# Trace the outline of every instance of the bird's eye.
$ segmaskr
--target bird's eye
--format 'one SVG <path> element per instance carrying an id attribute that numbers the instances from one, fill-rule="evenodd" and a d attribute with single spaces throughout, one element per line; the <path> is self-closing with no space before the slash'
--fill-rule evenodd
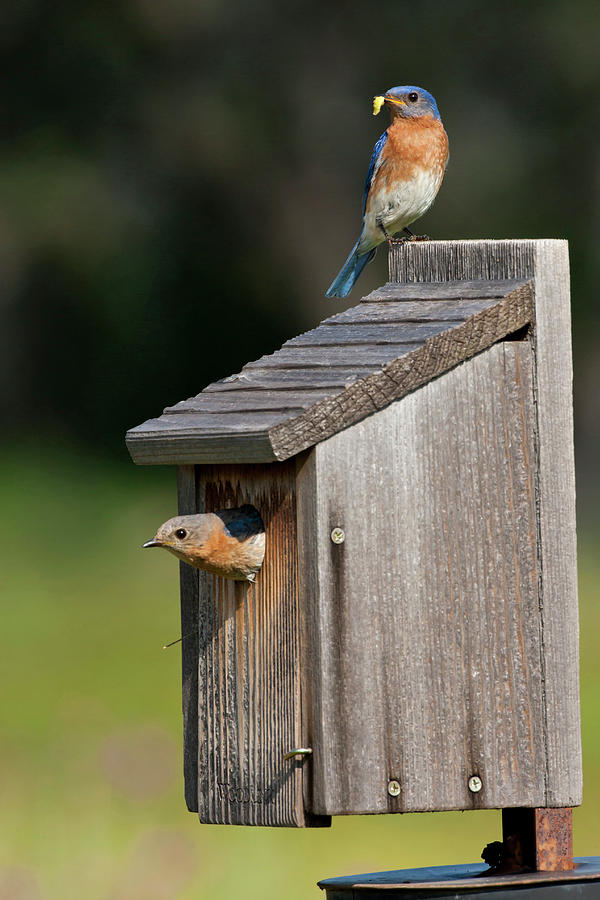
<path id="1" fill-rule="evenodd" d="M 414 103 L 418 100 L 418 96 L 417 92 L 409 92 L 408 97 L 409 101 Z"/>
<path id="2" fill-rule="evenodd" d="M 175 531 L 175 536 L 179 539 L 183 539 L 187 536 L 187 532 L 184 528 L 180 528 Z"/>

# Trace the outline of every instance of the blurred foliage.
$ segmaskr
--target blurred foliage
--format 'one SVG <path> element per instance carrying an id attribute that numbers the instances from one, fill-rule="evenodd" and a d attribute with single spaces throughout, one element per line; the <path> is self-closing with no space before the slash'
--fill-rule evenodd
<path id="1" fill-rule="evenodd" d="M 600 145 L 594 99 L 599 89 L 598 6 L 590 0 L 537 0 L 516 4 L 437 0 L 414 5 L 384 0 L 371 9 L 355 0 L 337 6 L 309 0 L 256 0 L 235 4 L 217 0 L 86 0 L 22 0 L 1 10 L 0 37 L 8 86 L 3 108 L 4 138 L 0 152 L 2 311 L 5 338 L 0 405 L 14 433 L 52 431 L 120 453 L 124 430 L 266 352 L 340 307 L 322 295 L 359 232 L 362 189 L 370 152 L 383 124 L 371 118 L 370 97 L 397 83 L 419 83 L 435 93 L 451 140 L 451 160 L 443 190 L 422 227 L 436 237 L 568 237 L 571 243 L 580 439 L 584 463 L 599 436 L 597 305 L 600 166 Z M 362 278 L 352 302 L 386 278 L 384 251 Z"/>
<path id="2" fill-rule="evenodd" d="M 137 900 L 311 897 L 318 877 L 355 871 L 477 860 L 482 844 L 499 836 L 495 813 L 336 819 L 333 829 L 302 832 L 200 827 L 184 808 L 180 770 L 179 651 L 159 648 L 179 633 L 176 565 L 169 558 L 146 558 L 136 549 L 174 509 L 174 472 L 132 467 L 123 447 L 123 431 L 268 351 L 342 307 L 322 294 L 356 238 L 366 165 L 383 121 L 371 119 L 371 96 L 399 83 L 420 83 L 436 96 L 452 146 L 445 184 L 422 228 L 435 237 L 567 237 L 571 244 L 579 469 L 587 528 L 582 542 L 583 698 L 586 803 L 576 815 L 576 852 L 597 853 L 600 775 L 598 635 L 597 476 L 600 413 L 598 316 L 600 152 L 596 99 L 600 85 L 599 8 L 592 0 L 537 0 L 510 4 L 436 0 L 419 4 L 252 0 L 236 4 L 215 0 L 21 0 L 0 10 L 0 40 L 5 76 L 0 164 L 0 256 L 3 351 L 0 355 L 0 406 L 13 440 L 30 439 L 1 457 L 4 616 L 2 737 L 0 744 L 3 820 L 0 844 L 0 897 L 12 900 Z M 387 278 L 383 252 L 362 277 L 352 302 Z"/>
<path id="3" fill-rule="evenodd" d="M 500 837 L 500 814 L 496 811 L 334 818 L 332 828 L 307 830 L 202 826 L 185 808 L 183 793 L 180 701 L 180 649 L 176 646 L 162 652 L 162 645 L 180 634 L 177 563 L 167 554 L 143 554 L 139 545 L 172 510 L 175 480 L 167 469 L 138 470 L 120 463 L 91 464 L 63 451 L 48 453 L 42 470 L 37 447 L 30 445 L 0 459 L 0 490 L 5 514 L 0 521 L 0 542 L 4 550 L 2 586 L 11 603 L 4 605 L 0 681 L 4 685 L 0 734 L 0 899 L 5 900 L 251 900 L 318 900 L 317 879 L 338 875 L 395 868 L 477 861 L 484 844 Z M 598 555 L 591 543 L 581 547 L 582 685 L 585 796 L 583 807 L 575 812 L 575 854 L 592 856 L 600 851 L 600 657 L 596 649 L 600 620 Z"/>

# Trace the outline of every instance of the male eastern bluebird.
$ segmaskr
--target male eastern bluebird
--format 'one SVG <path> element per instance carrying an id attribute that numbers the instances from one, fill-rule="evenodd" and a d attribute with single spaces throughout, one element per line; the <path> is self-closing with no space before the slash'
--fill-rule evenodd
<path id="1" fill-rule="evenodd" d="M 144 543 L 142 547 L 163 547 L 185 562 L 195 567 L 230 579 L 253 582 L 263 562 L 265 550 L 265 532 L 261 516 L 253 506 L 245 505 L 237 508 L 219 510 L 211 513 L 181 516 L 170 519 L 160 526 L 154 538 Z"/>
<path id="2" fill-rule="evenodd" d="M 374 148 L 366 180 L 363 199 L 363 227 L 358 240 L 348 258 L 325 294 L 329 297 L 345 297 L 351 290 L 366 264 L 374 257 L 378 245 L 403 229 L 410 238 L 414 238 L 407 226 L 423 215 L 432 204 L 441 184 L 448 159 L 448 139 L 441 120 L 435 99 L 423 88 L 412 86 L 399 86 L 389 90 L 382 96 L 374 97 L 373 115 L 377 115 L 383 104 L 387 106 L 391 114 L 391 124 L 379 139 Z"/>

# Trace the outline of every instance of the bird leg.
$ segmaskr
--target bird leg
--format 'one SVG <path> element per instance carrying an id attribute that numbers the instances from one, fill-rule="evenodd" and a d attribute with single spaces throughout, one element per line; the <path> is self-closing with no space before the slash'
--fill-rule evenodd
<path id="1" fill-rule="evenodd" d="M 429 235 L 416 235 L 412 232 L 406 226 L 403 230 L 407 236 L 404 240 L 412 242 L 418 242 L 431 240 L 430 239 Z"/>
<path id="2" fill-rule="evenodd" d="M 377 225 L 382 232 L 386 241 L 390 247 L 394 245 L 395 242 L 403 243 L 429 241 L 430 239 L 429 235 L 416 235 L 406 227 L 403 228 L 404 236 L 396 237 L 389 234 L 382 222 L 378 219 Z"/>
<path id="3" fill-rule="evenodd" d="M 388 233 L 380 219 L 379 221 L 378 219 L 377 224 L 383 234 L 385 239 L 390 247 L 393 245 L 394 240 L 393 236 Z"/>

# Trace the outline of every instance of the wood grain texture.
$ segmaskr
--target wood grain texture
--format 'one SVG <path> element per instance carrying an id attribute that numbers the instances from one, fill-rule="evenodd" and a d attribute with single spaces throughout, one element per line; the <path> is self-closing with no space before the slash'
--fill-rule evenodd
<path id="1" fill-rule="evenodd" d="M 498 301 L 491 307 L 471 316 L 464 322 L 428 339 L 424 344 L 383 367 L 381 371 L 373 373 L 357 381 L 333 397 L 324 399 L 293 419 L 285 420 L 269 429 L 269 437 L 277 459 L 285 459 L 329 437 L 411 392 L 531 322 L 533 313 L 531 283 L 526 283 Z"/>
<path id="2" fill-rule="evenodd" d="M 509 239 L 499 240 L 433 241 L 395 244 L 389 249 L 389 282 L 410 283 L 427 283 L 429 288 L 434 282 L 466 282 L 481 280 L 498 280 L 527 278 L 533 276 L 536 247 L 542 241 Z M 555 245 L 564 242 L 552 241 Z"/>
<path id="3" fill-rule="evenodd" d="M 568 243 L 562 240 L 482 241 L 432 242 L 394 246 L 389 255 L 390 280 L 411 284 L 425 282 L 428 290 L 434 281 L 455 283 L 457 279 L 534 278 L 535 326 L 533 332 L 537 426 L 536 443 L 539 463 L 538 504 L 540 575 L 539 589 L 543 635 L 542 663 L 545 671 L 548 751 L 547 770 L 548 794 L 546 806 L 576 806 L 582 802 L 581 738 L 578 674 L 578 627 L 574 460 L 573 437 L 571 336 Z M 572 794 L 564 792 L 565 783 L 569 785 Z M 561 786 L 555 796 L 554 785 Z"/>
<path id="4" fill-rule="evenodd" d="M 146 429 L 128 443 L 128 448 L 135 462 L 141 465 L 159 465 L 170 464 L 185 465 L 197 463 L 211 463 L 217 460 L 222 463 L 234 463 L 242 459 L 248 462 L 263 463 L 276 458 L 267 435 L 263 432 L 252 433 L 244 430 L 240 434 L 196 432 L 192 429 L 181 433 L 153 429 L 152 424 L 156 419 L 145 423 Z"/>
<path id="5" fill-rule="evenodd" d="M 577 592 L 577 562 L 573 433 L 571 333 L 568 247 L 566 241 L 535 241 L 535 322 L 534 339 L 539 470 L 538 485 L 540 564 L 540 604 L 542 612 L 543 665 L 544 669 L 548 752 L 547 765 L 548 797 L 545 806 L 576 806 L 582 802 L 582 777 L 579 690 L 579 634 Z M 564 785 L 570 786 L 566 795 Z"/>
<path id="6" fill-rule="evenodd" d="M 484 274 L 476 275 L 470 280 L 463 277 L 454 277 L 447 263 L 448 253 L 455 244 L 478 244 L 486 242 L 429 242 L 412 246 L 405 251 L 394 246 L 389 255 L 390 271 L 390 281 L 362 298 L 361 303 L 388 301 L 396 299 L 435 301 L 490 298 L 500 298 L 523 284 L 532 273 L 528 270 L 510 278 L 505 278 L 502 273 L 505 267 L 501 268 L 496 272 L 488 266 L 486 271 L 493 273 L 488 277 Z M 424 277 L 418 279 L 410 278 L 403 280 L 391 275 L 401 268 L 394 264 L 398 253 L 406 254 L 405 266 L 418 267 L 415 263 L 415 254 L 420 253 L 413 247 L 430 247 L 435 244 L 437 255 L 446 254 L 441 265 L 433 269 L 427 269 L 425 263 L 421 263 Z M 439 277 L 440 267 L 449 274 L 444 278 Z M 513 270 L 518 273 L 518 267 L 514 266 Z M 425 255 L 429 258 L 430 253 L 426 250 Z M 402 281 L 402 289 L 397 288 Z"/>
<path id="7" fill-rule="evenodd" d="M 344 325 L 333 322 L 319 327 L 286 342 L 285 347 L 322 347 L 346 345 L 362 349 L 362 345 L 385 344 L 401 345 L 412 344 L 421 345 L 430 337 L 448 329 L 448 321 L 440 322 L 414 323 L 401 322 L 377 324 L 352 323 Z"/>
<path id="8" fill-rule="evenodd" d="M 281 350 L 246 365 L 245 370 L 275 368 L 283 369 L 312 367 L 353 366 L 361 365 L 374 369 L 414 350 L 413 345 L 397 342 L 391 346 L 375 344 L 344 346 L 286 346 Z"/>
<path id="9" fill-rule="evenodd" d="M 329 814 L 546 805 L 546 753 L 537 575 L 534 420 L 531 345 L 527 342 L 500 343 L 372 417 L 316 446 L 298 475 L 299 557 L 302 571 L 301 604 L 306 613 L 307 680 L 312 684 L 313 811 Z M 483 791 L 471 794 L 467 781 L 473 773 L 483 778 Z M 329 534 L 336 525 L 346 530 L 345 543 L 333 545 Z M 402 791 L 396 799 L 387 794 L 389 780 L 398 779 Z M 556 780 L 557 793 L 567 788 L 564 778 Z M 563 657 L 558 667 L 565 673 L 571 662 Z"/>
<path id="10" fill-rule="evenodd" d="M 464 321 L 471 315 L 493 306 L 498 298 L 464 300 L 460 299 L 448 300 L 409 300 L 396 296 L 383 303 L 366 303 L 367 298 L 356 306 L 323 321 L 321 325 L 334 326 L 349 324 L 374 324 L 408 322 L 440 322 L 445 321 L 459 323 Z M 406 286 L 402 285 L 401 292 L 403 294 Z M 399 286 L 395 285 L 397 295 Z"/>
<path id="11" fill-rule="evenodd" d="M 308 366 L 302 369 L 255 369 L 244 371 L 237 376 L 234 382 L 224 381 L 216 382 L 206 387 L 202 393 L 239 391 L 263 389 L 272 390 L 301 390 L 343 387 L 363 376 L 368 367 L 352 365 L 327 369 Z"/>
<path id="12" fill-rule="evenodd" d="M 200 821 L 209 823 L 305 826 L 301 775 L 308 761 L 283 760 L 284 753 L 302 743 L 301 732 L 295 490 L 295 467 L 293 463 L 273 466 L 207 466 L 196 469 L 207 511 L 250 503 L 260 511 L 266 530 L 265 560 L 253 586 L 199 572 L 200 594 L 198 804 Z"/>
<path id="13" fill-rule="evenodd" d="M 198 794 L 197 790 L 198 774 L 198 674 L 199 570 L 180 562 L 181 629 L 182 693 L 184 774 L 185 798 L 188 810 L 198 812 Z M 178 515 L 195 514 L 202 503 L 197 496 L 195 471 L 193 466 L 179 466 L 178 471 Z"/>
<path id="14" fill-rule="evenodd" d="M 190 398 L 164 410 L 163 414 L 178 414 L 192 412 L 201 412 L 205 413 L 234 411 L 241 412 L 251 412 L 265 410 L 294 409 L 303 409 L 328 395 L 326 390 L 320 389 L 311 389 L 302 391 L 266 390 L 240 390 L 233 393 L 223 392 L 203 393 L 197 396 Z"/>
<path id="15" fill-rule="evenodd" d="M 200 434 L 206 433 L 209 438 L 211 434 L 221 434 L 229 432 L 233 435 L 247 433 L 251 434 L 265 432 L 286 414 L 281 408 L 274 410 L 262 410 L 256 411 L 250 416 L 247 411 L 237 411 L 207 412 L 199 411 L 194 413 L 193 418 L 185 412 L 171 413 L 146 423 L 146 431 L 157 433 L 171 434 L 185 433 L 191 429 Z"/>

